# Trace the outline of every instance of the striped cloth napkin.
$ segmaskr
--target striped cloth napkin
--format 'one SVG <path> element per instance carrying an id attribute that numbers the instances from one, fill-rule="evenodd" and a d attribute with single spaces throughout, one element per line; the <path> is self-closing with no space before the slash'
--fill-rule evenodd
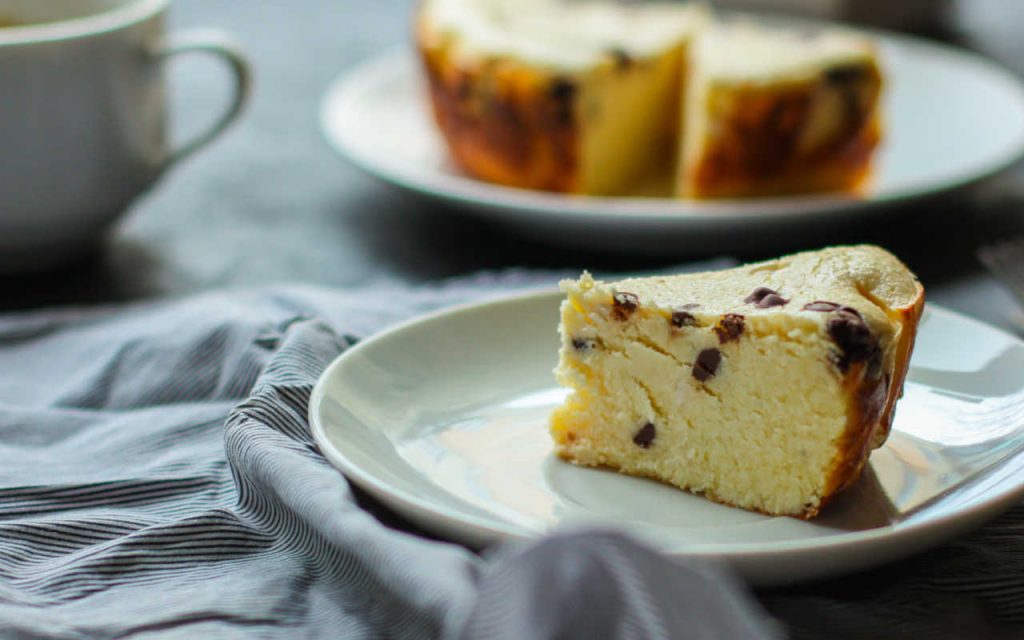
<path id="1" fill-rule="evenodd" d="M 479 556 L 459 546 L 413 534 L 392 515 L 354 491 L 318 453 L 308 431 L 306 408 L 311 388 L 325 365 L 356 339 L 419 311 L 554 280 L 515 272 L 427 289 L 387 286 L 347 293 L 305 288 L 207 294 L 183 300 L 111 309 L 46 312 L 0 318 L 0 638 L 509 638 L 778 638 L 778 628 L 743 588 L 721 572 L 704 564 L 672 562 L 626 538 L 607 532 L 579 532 Z"/>
<path id="2" fill-rule="evenodd" d="M 490 551 L 482 556 L 422 534 L 350 486 L 319 454 L 308 433 L 305 404 L 322 367 L 357 339 L 419 312 L 553 282 L 558 275 L 513 271 L 420 288 L 387 283 L 353 292 L 297 287 L 222 293 L 117 308 L 42 312 L 0 317 L 0 638 L 476 638 L 487 639 L 622 638 L 1024 638 L 1024 509 L 1016 509 L 972 535 L 892 567 L 816 585 L 751 594 L 720 568 L 666 558 L 619 534 L 597 531 L 571 533 Z"/>

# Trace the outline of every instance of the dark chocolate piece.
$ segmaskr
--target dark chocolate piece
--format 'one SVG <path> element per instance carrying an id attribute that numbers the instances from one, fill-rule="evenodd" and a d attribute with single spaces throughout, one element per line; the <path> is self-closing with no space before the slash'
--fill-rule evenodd
<path id="1" fill-rule="evenodd" d="M 867 75 L 868 71 L 867 66 L 860 64 L 850 64 L 831 68 L 826 70 L 824 76 L 827 82 L 838 85 L 845 84 L 860 80 Z"/>
<path id="2" fill-rule="evenodd" d="M 646 449 L 651 447 L 656 436 L 656 429 L 654 423 L 648 422 L 634 435 L 633 442 L 640 447 Z"/>
<path id="3" fill-rule="evenodd" d="M 674 307 L 671 317 L 671 323 L 673 327 L 680 328 L 697 325 L 697 320 L 688 310 L 696 309 L 700 305 L 692 303 Z"/>
<path id="4" fill-rule="evenodd" d="M 692 370 L 692 374 L 698 381 L 705 382 L 716 374 L 722 358 L 721 353 L 717 348 L 709 348 L 700 352 L 694 365 Z"/>
<path id="5" fill-rule="evenodd" d="M 814 301 L 804 306 L 802 310 L 806 311 L 821 312 L 831 312 L 838 309 L 842 306 L 834 302 L 824 301 Z"/>
<path id="6" fill-rule="evenodd" d="M 880 351 L 878 340 L 870 330 L 860 313 L 851 307 L 839 307 L 828 321 L 826 327 L 829 334 L 840 349 L 840 353 L 836 363 L 842 372 L 846 372 L 852 363 L 865 362 L 869 363 L 869 374 L 872 368 L 877 368 L 879 374 L 881 370 Z M 876 367 L 871 367 L 871 361 L 877 358 L 879 361 Z"/>
<path id="7" fill-rule="evenodd" d="M 759 308 L 768 308 L 776 306 L 783 306 L 789 302 L 775 291 L 766 287 L 757 287 L 743 302 L 753 304 Z"/>
<path id="8" fill-rule="evenodd" d="M 757 287 L 753 292 L 744 299 L 744 302 L 749 304 L 759 302 L 767 295 L 776 293 L 775 291 L 767 287 Z"/>
<path id="9" fill-rule="evenodd" d="M 554 80 L 549 89 L 549 93 L 554 102 L 554 109 L 553 111 L 556 122 L 563 126 L 571 125 L 574 120 L 574 101 L 577 91 L 577 87 L 571 80 L 559 77 Z"/>
<path id="10" fill-rule="evenodd" d="M 757 305 L 760 308 L 769 308 L 777 306 L 785 306 L 790 301 L 777 294 L 770 294 L 764 297 Z"/>
<path id="11" fill-rule="evenodd" d="M 721 319 L 718 325 L 713 329 L 719 340 L 719 342 L 723 344 L 727 342 L 738 340 L 744 330 L 745 320 L 744 316 L 739 314 L 725 314 Z"/>
<path id="12" fill-rule="evenodd" d="M 639 305 L 639 298 L 634 294 L 626 292 L 618 292 L 613 295 L 613 315 L 617 320 L 624 321 L 636 310 Z"/>
<path id="13" fill-rule="evenodd" d="M 570 100 L 575 96 L 577 89 L 576 85 L 571 80 L 561 77 L 554 80 L 550 88 L 550 95 L 557 100 L 562 101 L 566 101 Z"/>
<path id="14" fill-rule="evenodd" d="M 574 349 L 581 352 L 585 352 L 591 350 L 596 346 L 596 342 L 592 339 L 578 338 L 573 338 L 571 343 Z"/>

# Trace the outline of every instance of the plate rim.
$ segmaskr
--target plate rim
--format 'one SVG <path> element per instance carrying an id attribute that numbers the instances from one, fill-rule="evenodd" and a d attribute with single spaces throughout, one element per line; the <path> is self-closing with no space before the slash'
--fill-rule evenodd
<path id="1" fill-rule="evenodd" d="M 404 509 L 415 513 L 420 519 L 443 520 L 447 531 L 457 527 L 459 535 L 447 535 L 453 539 L 482 541 L 487 544 L 513 539 L 535 539 L 559 530 L 580 526 L 576 524 L 556 525 L 544 531 L 533 531 L 514 524 L 503 522 L 499 516 L 488 519 L 442 507 L 438 509 L 437 503 L 395 488 L 348 459 L 329 439 L 326 425 L 320 418 L 320 408 L 327 395 L 325 388 L 338 369 L 349 359 L 383 341 L 423 324 L 452 316 L 473 313 L 492 306 L 537 302 L 550 297 L 552 305 L 563 295 L 549 286 L 510 295 L 453 305 L 408 319 L 362 340 L 334 358 L 321 374 L 311 392 L 307 414 L 312 435 L 319 450 L 338 471 L 361 488 L 390 506 L 397 503 Z M 662 549 L 669 554 L 727 560 L 742 560 L 770 555 L 774 557 L 831 551 L 853 547 L 864 549 L 878 544 L 917 539 L 947 531 L 955 533 L 975 525 L 978 520 L 993 517 L 1024 496 L 1024 477 L 1015 484 L 1009 484 L 985 499 L 965 507 L 905 524 L 897 523 L 862 531 L 843 532 L 811 539 L 788 539 L 763 542 L 689 543 L 674 549 Z M 1024 340 L 1002 329 L 962 313 L 934 303 L 926 303 L 926 313 L 949 318 L 989 331 L 993 331 L 1024 349 Z M 1002 468 L 1012 459 L 983 471 L 985 475 Z M 598 521 L 596 525 L 614 527 L 614 522 Z"/>
<path id="2" fill-rule="evenodd" d="M 390 169 L 395 166 L 372 154 L 363 153 L 349 138 L 333 114 L 343 110 L 342 106 L 364 94 L 366 85 L 376 83 L 381 70 L 392 73 L 402 65 L 416 65 L 416 52 L 406 43 L 367 56 L 339 74 L 331 81 L 320 102 L 319 121 L 322 134 L 335 152 L 368 175 L 389 184 L 423 195 L 467 207 L 521 215 L 525 212 L 542 219 L 555 219 L 567 216 L 575 220 L 619 221 L 627 219 L 684 226 L 718 226 L 744 222 L 789 222 L 844 212 L 873 213 L 903 203 L 953 192 L 997 175 L 1024 157 L 1024 125 L 1009 141 L 1001 154 L 989 158 L 972 173 L 965 173 L 951 180 L 923 180 L 901 190 L 865 197 L 832 193 L 721 200 L 691 201 L 667 198 L 611 197 L 560 194 L 493 184 L 467 176 L 452 175 L 444 172 L 431 172 L 429 180 L 418 179 L 419 173 Z M 1024 112 L 1024 81 L 1002 63 L 967 49 L 918 37 L 885 30 L 857 28 L 883 44 L 953 58 L 985 68 L 1016 94 L 1017 106 Z M 826 24 L 838 28 L 851 28 L 842 24 L 786 17 L 783 22 L 795 25 Z"/>

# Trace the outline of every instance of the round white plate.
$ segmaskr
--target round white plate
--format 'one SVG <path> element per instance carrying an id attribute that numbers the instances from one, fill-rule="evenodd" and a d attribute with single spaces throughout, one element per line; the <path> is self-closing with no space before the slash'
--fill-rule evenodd
<path id="1" fill-rule="evenodd" d="M 429 113 L 424 81 L 413 52 L 398 50 L 364 62 L 336 81 L 327 93 L 321 112 L 322 126 L 334 149 L 368 172 L 388 182 L 518 227 L 521 232 L 564 244 L 622 250 L 679 250 L 681 240 L 701 240 L 689 245 L 690 250 L 730 250 L 739 245 L 764 239 L 764 230 L 782 231 L 786 234 L 814 232 L 809 223 L 829 224 L 888 209 L 893 205 L 965 186 L 1009 166 L 1024 150 L 1024 89 L 1015 75 L 985 59 L 965 51 L 908 37 L 877 32 L 890 78 L 886 99 L 887 139 L 880 153 L 876 179 L 869 193 L 861 197 L 836 194 L 720 201 L 690 201 L 659 198 L 626 198 L 570 196 L 498 186 L 467 177 L 454 167 Z"/>
<path id="2" fill-rule="evenodd" d="M 720 505 L 656 482 L 570 465 L 553 456 L 546 416 L 565 396 L 551 376 L 557 360 L 558 293 L 542 293 L 454 309 L 411 322 L 355 345 L 327 368 L 313 392 L 309 411 L 313 433 L 322 453 L 354 482 L 407 518 L 441 535 L 478 547 L 505 538 L 529 538 L 558 527 L 596 524 L 624 528 L 670 554 L 702 556 L 727 562 L 754 584 L 783 584 L 864 568 L 915 552 L 970 529 L 1021 499 L 1024 486 L 1024 342 L 981 323 L 930 305 L 921 326 L 912 368 L 887 445 L 873 453 L 863 477 L 812 521 L 766 516 Z"/>

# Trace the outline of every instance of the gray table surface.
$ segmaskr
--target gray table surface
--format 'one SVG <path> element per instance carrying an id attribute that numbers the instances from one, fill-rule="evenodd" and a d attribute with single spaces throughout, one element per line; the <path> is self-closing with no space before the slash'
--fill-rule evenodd
<path id="1" fill-rule="evenodd" d="M 569 251 L 521 238 L 513 232 L 392 190 L 337 158 L 318 131 L 318 104 L 329 82 L 358 61 L 408 38 L 411 0 L 175 0 L 172 28 L 223 27 L 238 35 L 254 64 L 257 76 L 254 98 L 242 122 L 215 144 L 169 174 L 128 213 L 96 256 L 55 273 L 0 279 L 0 310 L 114 302 L 182 295 L 204 289 L 288 282 L 316 283 L 340 287 L 362 285 L 381 277 L 422 283 L 487 268 L 540 267 L 638 270 L 686 261 L 686 246 L 675 256 L 657 258 Z M 977 245 L 1021 227 L 1024 208 L 1024 170 L 1019 166 L 969 193 L 921 205 L 910 215 L 846 229 L 826 241 L 876 241 L 894 250 L 920 274 L 932 300 L 1019 332 L 1022 312 L 1009 292 L 981 269 L 974 256 Z M 964 1 L 946 38 L 985 53 L 1024 73 L 1024 40 L 1014 31 L 1024 18 L 1024 3 L 1008 0 Z M 226 73 L 204 61 L 183 61 L 171 71 L 175 136 L 184 136 L 202 126 L 226 99 Z M 763 251 L 737 256 L 742 259 L 768 257 L 786 243 L 783 238 L 767 239 Z"/>

